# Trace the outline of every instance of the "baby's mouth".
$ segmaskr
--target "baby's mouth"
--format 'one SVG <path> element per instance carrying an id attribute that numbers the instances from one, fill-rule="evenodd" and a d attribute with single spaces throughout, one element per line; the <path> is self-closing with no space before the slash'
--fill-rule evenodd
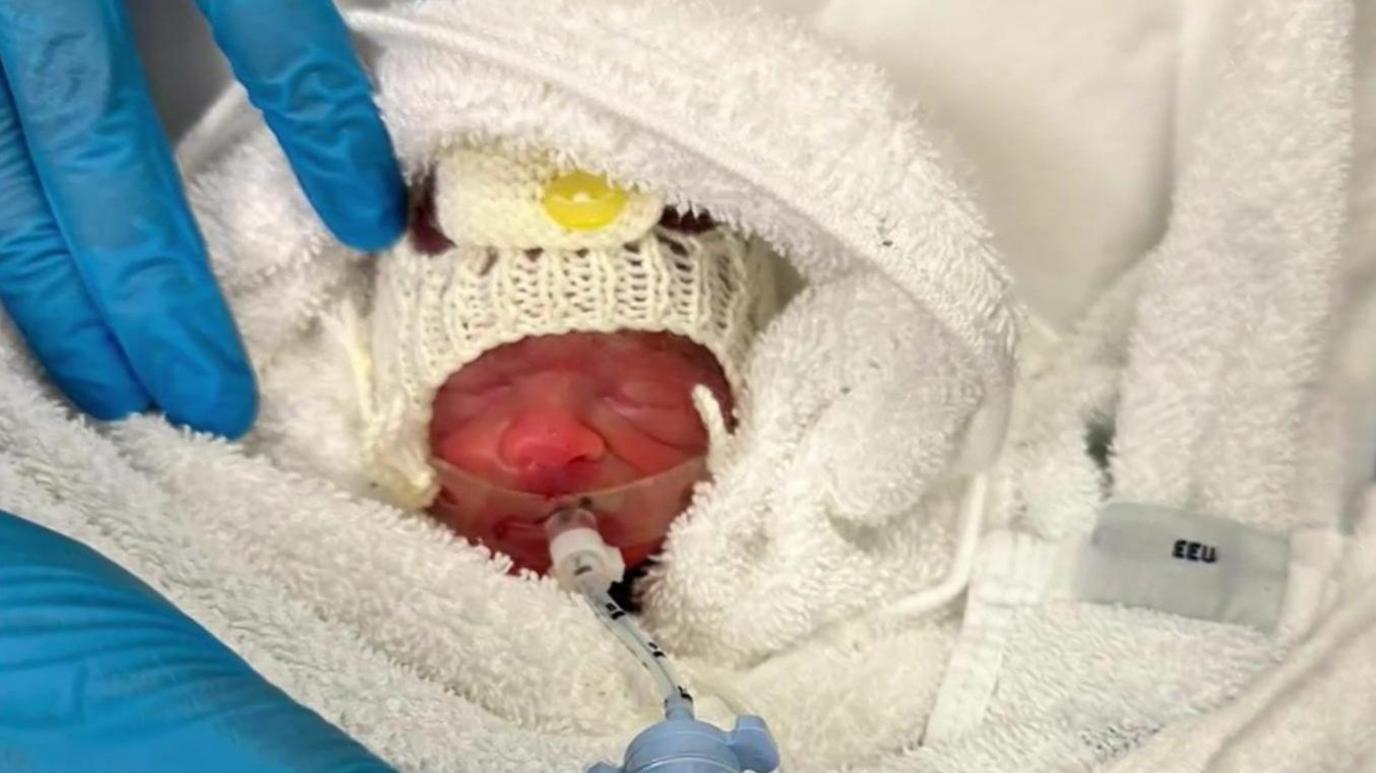
<path id="1" fill-rule="evenodd" d="M 542 574 L 548 570 L 550 563 L 548 538 L 543 522 L 534 522 L 515 517 L 507 517 L 495 524 L 492 530 L 495 546 L 502 552 L 510 556 L 518 567 L 529 569 Z"/>
<path id="2" fill-rule="evenodd" d="M 433 462 L 441 484 L 441 490 L 429 512 L 476 544 L 483 544 L 512 558 L 517 567 L 542 572 L 549 567 L 548 541 L 543 522 L 561 507 L 577 505 L 595 514 L 603 540 L 623 551 L 628 567 L 643 561 L 658 549 L 669 529 L 670 523 L 688 507 L 695 484 L 706 478 L 706 458 L 697 457 L 656 475 L 625 481 L 616 480 L 609 488 L 604 482 L 611 473 L 595 464 L 590 466 L 592 481 L 566 478 L 542 481 L 546 485 L 565 488 L 563 493 L 547 494 L 501 487 L 436 458 Z"/>

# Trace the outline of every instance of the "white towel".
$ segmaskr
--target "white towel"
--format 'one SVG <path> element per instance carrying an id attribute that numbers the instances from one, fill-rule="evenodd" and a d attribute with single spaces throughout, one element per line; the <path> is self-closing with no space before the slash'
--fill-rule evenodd
<path id="1" fill-rule="evenodd" d="M 699 3 L 629 0 L 425 0 L 385 13 L 352 17 L 383 51 L 376 74 L 388 120 L 407 168 L 414 175 L 447 143 L 476 134 L 557 148 L 574 162 L 705 205 L 713 214 L 769 240 L 799 266 L 808 284 L 764 338 L 752 366 L 746 409 L 717 477 L 674 530 L 662 565 L 648 583 L 646 620 L 680 664 L 706 718 L 760 711 L 771 722 L 794 771 L 1081 769 L 1119 760 L 1140 769 L 1199 769 L 1204 759 L 1252 763 L 1239 739 L 1288 722 L 1300 708 L 1341 707 L 1341 677 L 1322 673 L 1326 653 L 1355 680 L 1372 623 L 1366 601 L 1340 596 L 1346 611 L 1318 621 L 1311 639 L 1139 610 L 1105 608 L 1050 593 L 1059 547 L 1092 529 L 1107 491 L 1217 511 L 1268 528 L 1337 524 L 1345 492 L 1355 488 L 1333 455 L 1316 453 L 1370 371 L 1349 359 L 1341 379 L 1319 354 L 1355 345 L 1361 315 L 1325 322 L 1345 308 L 1333 285 L 1362 273 L 1340 257 L 1349 19 L 1342 0 L 1250 4 L 1238 20 L 1176 198 L 1172 235 L 1142 271 L 1103 298 L 1071 340 L 1024 353 L 1008 452 L 991 477 L 988 523 L 978 574 L 966 604 L 951 603 L 917 616 L 872 614 L 903 595 L 929 589 L 961 560 L 953 553 L 964 483 L 954 462 L 977 408 L 1008 398 L 1015 318 L 995 255 L 965 194 L 944 171 L 910 110 L 873 73 L 771 16 Z M 294 185 L 280 152 L 226 100 L 182 149 L 190 192 L 263 383 L 264 417 L 251 439 L 237 446 L 172 429 L 152 416 L 96 428 L 66 410 L 40 382 L 8 332 L 0 345 L 0 504 L 110 553 L 240 652 L 269 678 L 404 770 L 578 770 L 596 758 L 610 759 L 658 713 L 658 698 L 636 663 L 552 582 L 508 577 L 495 562 L 422 517 L 373 502 L 351 452 L 347 363 L 331 342 L 338 300 L 367 286 L 367 259 L 332 245 Z M 1287 428 L 1272 447 L 1252 438 L 1209 437 L 1170 406 L 1214 418 L 1211 433 L 1256 431 L 1257 421 L 1234 421 L 1245 403 Z M 1198 390 L 1172 369 L 1235 358 L 1268 394 L 1253 397 L 1235 375 Z M 1241 295 L 1194 290 L 1190 270 L 1222 247 Z M 1322 760 L 1335 728 L 1304 725 L 1264 759 L 1283 762 L 1282 748 Z M 1346 579 L 1356 588 L 1376 546 L 1372 521 L 1355 516 Z M 1109 470 L 1082 453 L 1086 431 L 1122 423 Z M 1181 498 L 1180 470 L 1198 474 L 1206 499 Z M 1293 287 L 1256 269 L 1270 259 L 1295 269 Z M 1250 142 L 1248 124 L 1279 124 L 1274 145 Z M 1195 751 L 1166 765 L 1162 746 L 1175 738 Z M 1155 359 L 1167 340 L 1199 342 Z M 1297 326 L 1279 324 L 1282 306 L 1294 305 Z M 1223 450 L 1235 456 L 1217 470 L 1202 470 Z M 1198 315 L 1177 293 L 1215 306 Z"/>
<path id="2" fill-rule="evenodd" d="M 726 721 L 728 702 L 765 712 L 798 769 L 831 770 L 915 743 L 939 681 L 955 622 L 950 612 L 864 640 L 810 639 L 815 630 L 885 596 L 904 559 L 922 561 L 904 581 L 918 588 L 944 569 L 952 484 L 947 471 L 976 406 L 1007 395 L 1015 314 L 977 214 L 941 167 L 909 109 L 896 101 L 876 71 L 843 59 L 801 30 L 765 15 L 661 0 L 600 5 L 542 0 L 431 0 L 354 20 L 383 50 L 376 72 L 381 101 L 407 170 L 416 174 L 443 145 L 474 134 L 553 147 L 573 162 L 654 188 L 767 239 L 798 266 L 811 286 L 761 351 L 749 420 L 720 466 L 721 484 L 700 500 L 672 541 L 688 556 L 745 556 L 737 530 L 704 528 L 734 516 L 726 483 L 788 458 L 796 490 L 749 503 L 770 511 L 763 531 L 783 529 L 771 562 L 751 571 L 780 590 L 741 598 L 761 627 L 721 617 L 718 596 L 742 593 L 741 576 L 710 577 L 709 567 L 670 556 L 652 594 L 682 606 L 683 620 L 646 616 L 662 625 L 707 719 Z M 254 435 L 238 446 L 191 435 L 149 417 L 100 428 L 69 415 L 22 367 L 0 371 L 0 467 L 8 475 L 0 504 L 103 549 L 167 595 L 287 691 L 400 767 L 421 770 L 575 770 L 599 757 L 610 758 L 659 712 L 652 684 L 580 603 L 546 581 L 504 576 L 505 567 L 421 517 L 373 502 L 351 460 L 347 366 L 331 343 L 330 320 L 340 298 L 367 285 L 367 259 L 328 241 L 267 134 L 243 120 L 231 98 L 217 108 L 181 151 L 191 197 L 263 384 L 264 412 Z M 712 630 L 673 628 L 692 618 L 710 622 Z M 2 354 L 18 357 L 12 336 Z"/>
<path id="3" fill-rule="evenodd" d="M 1370 396 L 1354 401 L 1351 384 L 1371 382 L 1369 365 L 1354 369 L 1341 349 L 1363 325 L 1353 311 L 1349 280 L 1367 270 L 1372 257 L 1347 250 L 1353 109 L 1351 4 L 1327 1 L 1310 3 L 1262 2 L 1235 6 L 1220 34 L 1224 45 L 1194 88 L 1204 99 L 1195 131 L 1183 148 L 1170 228 L 1158 250 L 1118 289 L 1130 302 L 1108 295 L 1059 355 L 1021 390 L 1029 419 L 1016 427 L 1007 462 L 1026 508 L 1022 517 L 986 540 L 959 641 L 928 732 L 929 747 L 917 755 L 953 769 L 1088 769 L 1124 757 L 1124 770 L 1198 770 L 1255 711 L 1274 728 L 1297 715 L 1279 699 L 1243 701 L 1200 723 L 1198 715 L 1221 707 L 1283 658 L 1327 609 L 1342 583 L 1342 531 L 1371 457 L 1353 454 L 1355 433 L 1368 430 Z M 1066 573 L 1084 569 L 1107 500 L 1165 505 L 1282 537 L 1289 545 L 1288 577 L 1277 629 L 1188 616 L 1119 598 L 1126 606 L 1090 602 L 1098 588 L 1067 587 Z M 1354 761 L 1366 746 L 1361 736 L 1340 740 L 1319 722 L 1282 734 L 1298 750 L 1319 755 L 1318 735 L 1338 745 L 1322 759 Z M 1370 723 L 1370 707 L 1358 699 L 1344 703 L 1336 684 L 1306 686 L 1298 675 L 1291 688 L 1332 712 L 1355 712 Z M 1229 746 L 1235 769 L 1320 770 L 1293 762 L 1282 743 L 1263 754 Z M 1116 428 L 1108 468 L 1098 472 L 1083 450 L 1085 428 L 1096 422 Z M 1278 672 L 1317 668 L 1312 646 L 1305 645 Z M 1168 538 L 1156 566 L 1189 556 L 1186 540 L 1175 557 Z M 1136 760 L 1130 752 L 1169 724 L 1173 728 Z M 1046 417 L 1080 414 L 1091 421 L 1071 421 L 1059 433 Z M 1179 736 L 1195 745 L 1177 756 L 1171 740 Z M 1367 678 L 1355 659 L 1349 662 L 1354 680 Z M 1370 544 L 1351 549 L 1368 563 Z M 1256 589 L 1247 577 L 1235 597 Z"/>
<path id="4" fill-rule="evenodd" d="M 946 474 L 962 431 L 982 396 L 972 371 L 957 349 L 901 291 L 877 275 L 867 273 L 805 291 L 760 340 L 745 379 L 751 386 L 726 467 L 671 533 L 666 559 L 651 578 L 647 616 L 667 645 L 749 664 L 794 643 L 817 629 L 939 582 L 954 552 L 956 503 Z"/>

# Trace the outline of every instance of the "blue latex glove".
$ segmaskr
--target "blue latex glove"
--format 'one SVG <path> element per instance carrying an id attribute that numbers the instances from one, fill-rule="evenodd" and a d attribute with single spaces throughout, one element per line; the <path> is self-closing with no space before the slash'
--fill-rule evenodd
<path id="1" fill-rule="evenodd" d="M 262 679 L 245 662 L 147 586 L 87 547 L 0 511 L 0 771 L 194 771 L 204 773 L 223 771 L 386 771 L 391 769 L 348 736 Z"/>
<path id="2" fill-rule="evenodd" d="M 175 422 L 233 437 L 248 430 L 256 414 L 256 388 L 245 352 L 225 302 L 208 267 L 203 241 L 184 197 L 181 182 L 147 90 L 121 0 L 0 0 L 0 260 L 0 299 L 53 380 L 80 408 L 101 419 L 113 419 L 157 406 Z M 379 250 L 399 237 L 405 222 L 405 190 L 392 147 L 341 18 L 330 0 L 197 0 L 235 72 L 277 136 L 314 208 L 339 239 L 358 249 Z"/>

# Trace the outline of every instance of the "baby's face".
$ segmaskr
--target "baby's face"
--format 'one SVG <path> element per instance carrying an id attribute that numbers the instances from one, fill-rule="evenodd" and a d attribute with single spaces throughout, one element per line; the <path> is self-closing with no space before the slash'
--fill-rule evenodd
<path id="1" fill-rule="evenodd" d="M 730 415 L 730 393 L 723 373 L 711 353 L 696 344 L 670 333 L 579 333 L 532 338 L 489 351 L 451 377 L 437 394 L 430 434 L 433 454 L 440 460 L 495 487 L 556 498 L 622 487 L 672 470 L 706 454 L 708 437 L 690 396 L 695 385 L 711 388 L 726 415 Z M 513 514 L 487 510 L 457 527 L 467 537 L 511 556 L 520 567 L 543 570 L 548 563 L 541 531 L 531 528 L 504 528 Z M 681 490 L 635 500 L 640 508 L 656 512 L 599 513 L 640 524 L 637 545 L 618 544 L 604 529 L 604 538 L 621 549 L 629 567 L 655 553 L 682 505 Z M 663 485 L 682 487 L 685 482 L 666 475 Z M 463 492 L 445 492 L 460 498 Z"/>

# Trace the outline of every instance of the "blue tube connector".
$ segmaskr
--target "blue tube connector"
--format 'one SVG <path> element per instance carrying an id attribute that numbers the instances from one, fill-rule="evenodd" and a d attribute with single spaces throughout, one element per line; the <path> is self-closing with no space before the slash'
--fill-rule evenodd
<path id="1" fill-rule="evenodd" d="M 641 732 L 627 748 L 622 768 L 601 762 L 589 768 L 588 773 L 745 773 L 772 773 L 780 765 L 779 752 L 764 720 L 757 716 L 738 716 L 733 731 L 727 732 L 707 723 L 694 719 L 688 713 L 672 712 L 670 717 Z"/>

